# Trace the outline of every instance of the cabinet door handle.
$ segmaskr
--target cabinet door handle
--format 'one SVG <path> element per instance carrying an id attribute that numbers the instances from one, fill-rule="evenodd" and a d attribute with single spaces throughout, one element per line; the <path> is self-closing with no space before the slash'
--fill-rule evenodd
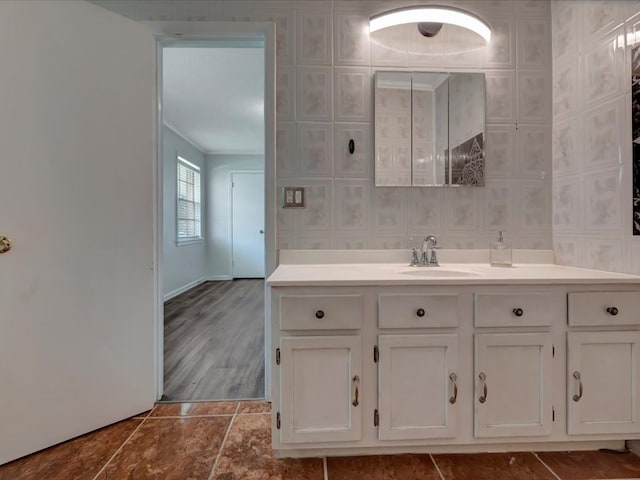
<path id="1" fill-rule="evenodd" d="M 479 377 L 479 378 L 482 383 L 483 390 L 483 394 L 478 399 L 480 403 L 485 403 L 487 398 L 488 392 L 488 390 L 486 380 L 486 375 L 484 372 L 480 372 Z"/>
<path id="2" fill-rule="evenodd" d="M 423 317 L 425 314 L 425 310 L 422 308 L 418 308 L 416 312 L 416 315 L 419 317 Z"/>
<path id="3" fill-rule="evenodd" d="M 578 371 L 574 371 L 573 373 L 573 377 L 577 380 L 578 380 L 579 388 L 578 394 L 574 394 L 572 399 L 576 402 L 580 401 L 583 395 L 583 386 L 580 373 Z"/>
<path id="4" fill-rule="evenodd" d="M 514 315 L 518 317 L 519 317 L 523 316 L 524 312 L 522 308 L 514 308 L 513 311 Z"/>
<path id="5" fill-rule="evenodd" d="M 450 379 L 453 384 L 453 394 L 454 395 L 449 398 L 449 403 L 454 404 L 456 403 L 458 394 L 457 380 L 457 376 L 455 373 L 451 373 L 449 376 Z"/>
<path id="6" fill-rule="evenodd" d="M 318 310 L 315 312 L 315 316 L 317 319 L 321 319 L 323 318 L 325 314 L 324 314 L 323 310 Z"/>
<path id="7" fill-rule="evenodd" d="M 607 308 L 606 309 L 607 313 L 608 313 L 613 316 L 616 316 L 619 312 L 617 308 L 615 307 L 609 307 Z"/>
<path id="8" fill-rule="evenodd" d="M 359 404 L 359 386 L 360 378 L 357 374 L 352 379 L 355 386 L 354 399 L 351 404 L 356 408 Z"/>

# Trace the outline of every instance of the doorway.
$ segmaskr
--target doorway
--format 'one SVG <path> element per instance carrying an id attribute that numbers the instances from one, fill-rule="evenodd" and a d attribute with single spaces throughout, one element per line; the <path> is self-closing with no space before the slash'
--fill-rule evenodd
<path id="1" fill-rule="evenodd" d="M 162 46 L 161 61 L 162 108 L 163 246 L 161 258 L 163 293 L 163 401 L 196 401 L 265 398 L 264 297 L 265 254 L 265 55 L 264 40 L 235 38 L 230 41 L 175 42 Z M 251 216 L 260 239 L 250 238 L 247 224 L 235 233 L 234 206 L 245 209 L 245 225 Z M 236 197 L 233 187 L 236 177 L 241 190 Z"/>

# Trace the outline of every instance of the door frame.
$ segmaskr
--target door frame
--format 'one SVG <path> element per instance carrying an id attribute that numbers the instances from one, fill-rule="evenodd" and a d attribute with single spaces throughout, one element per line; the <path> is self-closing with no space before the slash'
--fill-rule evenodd
<path id="1" fill-rule="evenodd" d="M 262 174 L 266 177 L 264 169 L 262 170 L 252 169 L 250 170 L 230 170 L 229 175 L 230 173 L 229 203 L 230 207 L 229 224 L 229 228 L 231 243 L 231 250 L 229 270 L 231 274 L 231 279 L 235 279 L 233 267 L 234 249 L 233 224 L 234 214 L 233 191 L 233 179 L 235 174 Z M 266 263 L 266 244 L 265 246 L 265 265 Z M 264 218 L 265 228 L 266 229 L 266 217 Z M 266 277 L 266 268 L 265 270 L 265 279 Z M 265 197 L 266 195 L 266 189 L 265 191 Z"/>
<path id="2" fill-rule="evenodd" d="M 271 274 L 276 266 L 276 186 L 275 169 L 276 147 L 275 143 L 276 111 L 275 107 L 276 61 L 275 23 L 265 22 L 234 22 L 146 21 L 141 23 L 150 27 L 156 38 L 156 91 L 157 97 L 155 134 L 156 132 L 156 157 L 154 163 L 153 181 L 154 187 L 154 247 L 153 257 L 154 291 L 154 341 L 156 401 L 160 399 L 164 392 L 164 327 L 162 286 L 163 218 L 162 204 L 163 198 L 162 99 L 163 88 L 162 77 L 162 52 L 164 47 L 184 43 L 200 44 L 218 42 L 230 43 L 239 42 L 262 41 L 264 48 L 264 123 L 265 133 L 264 156 L 265 200 L 265 278 Z M 271 374 L 270 361 L 270 310 L 267 299 L 265 286 L 265 395 L 268 401 L 270 397 Z"/>

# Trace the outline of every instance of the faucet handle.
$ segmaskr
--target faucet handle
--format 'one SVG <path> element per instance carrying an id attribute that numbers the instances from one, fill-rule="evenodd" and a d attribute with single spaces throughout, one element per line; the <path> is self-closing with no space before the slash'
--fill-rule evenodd
<path id="1" fill-rule="evenodd" d="M 409 266 L 415 266 L 419 265 L 420 261 L 418 257 L 418 253 L 416 249 L 417 248 L 412 248 L 412 257 Z"/>

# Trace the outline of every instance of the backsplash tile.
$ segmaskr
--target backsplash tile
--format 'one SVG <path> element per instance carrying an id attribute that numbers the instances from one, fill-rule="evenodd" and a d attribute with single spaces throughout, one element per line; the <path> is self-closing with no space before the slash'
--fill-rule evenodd
<path id="1" fill-rule="evenodd" d="M 297 67 L 297 112 L 296 119 L 299 121 L 333 121 L 333 67 L 307 66 L 303 67 Z"/>

